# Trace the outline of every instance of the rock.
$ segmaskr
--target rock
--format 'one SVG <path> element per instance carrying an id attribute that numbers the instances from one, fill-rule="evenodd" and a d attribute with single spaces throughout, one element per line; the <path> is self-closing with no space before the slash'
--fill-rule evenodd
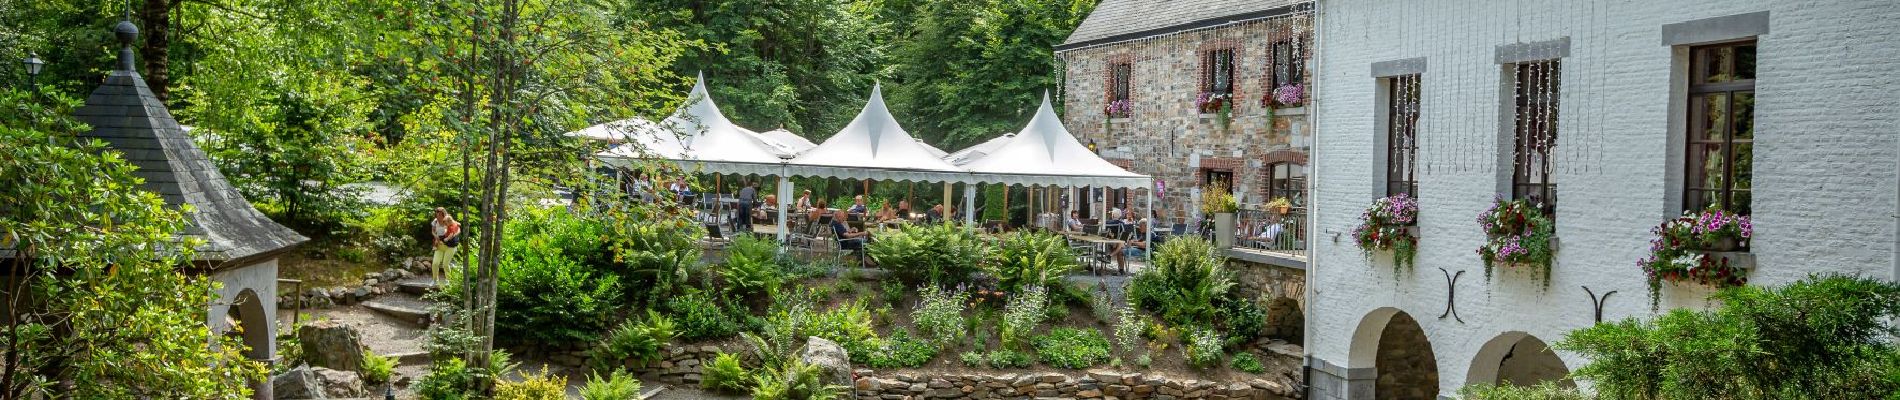
<path id="1" fill-rule="evenodd" d="M 370 278 L 364 280 L 363 284 L 366 286 L 373 286 L 377 285 L 381 282 L 381 278 Z"/>
<path id="2" fill-rule="evenodd" d="M 368 394 L 363 387 L 363 383 L 356 372 L 342 371 L 319 367 L 309 369 L 317 376 L 323 387 L 325 394 L 333 398 L 353 398 L 367 396 Z"/>
<path id="3" fill-rule="evenodd" d="M 363 348 L 360 335 L 355 328 L 332 321 L 323 320 L 310 323 L 299 328 L 297 332 L 298 341 L 303 351 L 303 360 L 311 366 L 354 372 L 360 371 L 363 357 Z"/>
<path id="4" fill-rule="evenodd" d="M 351 292 L 355 299 L 365 299 L 369 296 L 370 292 L 368 287 L 359 287 Z"/>
<path id="5" fill-rule="evenodd" d="M 328 399 L 324 391 L 321 382 L 315 373 L 308 366 L 301 366 L 289 370 L 272 378 L 272 387 L 275 399 Z"/>
<path id="6" fill-rule="evenodd" d="M 846 351 L 836 343 L 813 335 L 808 340 L 804 350 L 800 354 L 801 361 L 814 366 L 820 369 L 824 378 L 823 382 L 849 387 L 852 383 L 852 368 Z"/>
<path id="7" fill-rule="evenodd" d="M 1278 342 L 1266 346 L 1268 351 L 1282 356 L 1297 358 L 1304 358 L 1303 347 L 1294 344 L 1282 342 Z"/>

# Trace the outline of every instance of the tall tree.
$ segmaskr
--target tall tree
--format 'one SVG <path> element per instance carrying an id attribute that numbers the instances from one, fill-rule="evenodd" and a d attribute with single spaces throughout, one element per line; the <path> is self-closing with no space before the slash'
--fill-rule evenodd
<path id="1" fill-rule="evenodd" d="M 1018 130 L 1034 110 L 1044 90 L 1054 90 L 1060 83 L 1052 48 L 1061 43 L 1095 6 L 1096 0 L 981 0 L 898 3 L 915 7 L 909 13 L 909 27 L 895 50 L 890 95 L 893 111 L 910 116 L 906 126 L 917 136 L 948 149 L 964 147 L 998 135 Z"/>
<path id="2" fill-rule="evenodd" d="M 140 15 L 146 42 L 141 51 L 141 57 L 145 62 L 142 72 L 155 96 L 162 101 L 169 100 L 171 34 L 172 12 L 177 2 L 170 0 L 145 0 Z"/>

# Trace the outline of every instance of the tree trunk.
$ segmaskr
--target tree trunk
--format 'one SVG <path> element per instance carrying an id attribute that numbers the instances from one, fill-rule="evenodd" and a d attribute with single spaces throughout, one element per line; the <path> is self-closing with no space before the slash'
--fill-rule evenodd
<path id="1" fill-rule="evenodd" d="M 146 42 L 141 51 L 141 56 L 146 63 L 142 74 L 154 95 L 162 102 L 168 100 L 169 38 L 170 13 L 175 4 L 170 0 L 145 0 L 141 14 L 144 36 Z"/>

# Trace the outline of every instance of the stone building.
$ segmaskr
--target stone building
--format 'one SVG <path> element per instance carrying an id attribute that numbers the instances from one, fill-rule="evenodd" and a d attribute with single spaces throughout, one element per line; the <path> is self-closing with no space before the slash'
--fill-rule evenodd
<path id="1" fill-rule="evenodd" d="M 1660 311 L 1652 310 L 1646 273 L 1637 262 L 1650 255 L 1652 230 L 1665 220 L 1714 204 L 1752 216 L 1754 236 L 1733 259 L 1751 285 L 1782 285 L 1820 272 L 1900 279 L 1900 134 L 1900 104 L 1890 99 L 1900 83 L 1900 48 L 1889 39 L 1900 35 L 1900 2 L 1872 0 L 1791 3 L 1761 0 L 1607 1 L 1427 1 L 1321 0 L 1316 7 L 1319 43 L 1314 120 L 1313 213 L 1307 348 L 1313 399 L 1447 398 L 1466 385 L 1553 380 L 1588 362 L 1579 355 L 1545 348 L 1570 332 L 1612 319 L 1650 318 L 1674 308 L 1707 309 L 1710 287 L 1691 282 L 1664 282 L 1659 290 Z M 1488 242 L 1476 219 L 1499 197 L 1535 197 L 1551 205 L 1559 245 L 1547 278 L 1535 267 L 1498 266 L 1489 275 L 1476 250 Z M 1390 252 L 1362 253 L 1351 236 L 1373 199 L 1405 192 L 1419 199 L 1417 265 L 1396 271 Z M 1070 109 L 1084 121 L 1093 118 L 1084 106 Z"/>
<path id="2" fill-rule="evenodd" d="M 1243 203 L 1257 204 L 1284 196 L 1297 208 L 1304 208 L 1308 149 L 1312 140 L 1305 104 L 1311 97 L 1308 60 L 1313 48 L 1311 5 L 1308 1 L 1260 0 L 1103 0 L 1055 52 L 1063 62 L 1065 123 L 1086 144 L 1093 144 L 1106 159 L 1132 171 L 1153 176 L 1160 181 L 1156 201 L 1165 225 L 1198 219 L 1197 193 L 1214 182 L 1232 189 Z M 1105 196 L 1111 206 L 1142 208 L 1141 195 L 1124 191 Z M 1293 89 L 1282 103 L 1271 96 L 1281 86 Z M 1224 98 L 1220 103 L 1205 104 L 1201 99 Z"/>
<path id="3" fill-rule="evenodd" d="M 192 206 L 192 212 L 185 214 L 188 224 L 180 236 L 202 239 L 190 263 L 180 267 L 190 273 L 202 274 L 222 284 L 214 303 L 206 305 L 206 322 L 214 332 L 233 332 L 234 325 L 241 327 L 247 357 L 266 363 L 275 362 L 276 312 L 278 257 L 309 239 L 269 219 L 253 207 L 220 172 L 202 150 L 198 148 L 135 69 L 131 47 L 139 31 L 129 22 L 121 22 L 114 31 L 122 46 L 117 66 L 74 115 L 93 129 L 77 136 L 105 142 L 109 149 L 120 152 L 126 162 L 138 167 L 134 174 L 144 179 L 142 188 L 160 195 L 168 207 Z M 271 399 L 273 390 L 267 381 L 253 382 L 254 399 Z"/>

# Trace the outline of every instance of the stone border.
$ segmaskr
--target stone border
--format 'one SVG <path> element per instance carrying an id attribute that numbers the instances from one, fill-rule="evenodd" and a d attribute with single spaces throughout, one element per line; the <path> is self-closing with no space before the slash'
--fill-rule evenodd
<path id="1" fill-rule="evenodd" d="M 1047 372 L 1037 373 L 962 374 L 930 376 L 902 373 L 882 377 L 873 375 L 871 370 L 858 370 L 854 389 L 859 399 L 915 400 L 920 399 L 991 399 L 1014 398 L 1110 399 L 1249 399 L 1260 400 L 1295 399 L 1304 397 L 1294 388 L 1263 379 L 1252 379 L 1247 382 L 1222 383 L 1194 379 L 1180 380 L 1149 376 L 1139 373 L 1123 373 L 1101 369 L 1094 369 L 1078 376 Z"/>

